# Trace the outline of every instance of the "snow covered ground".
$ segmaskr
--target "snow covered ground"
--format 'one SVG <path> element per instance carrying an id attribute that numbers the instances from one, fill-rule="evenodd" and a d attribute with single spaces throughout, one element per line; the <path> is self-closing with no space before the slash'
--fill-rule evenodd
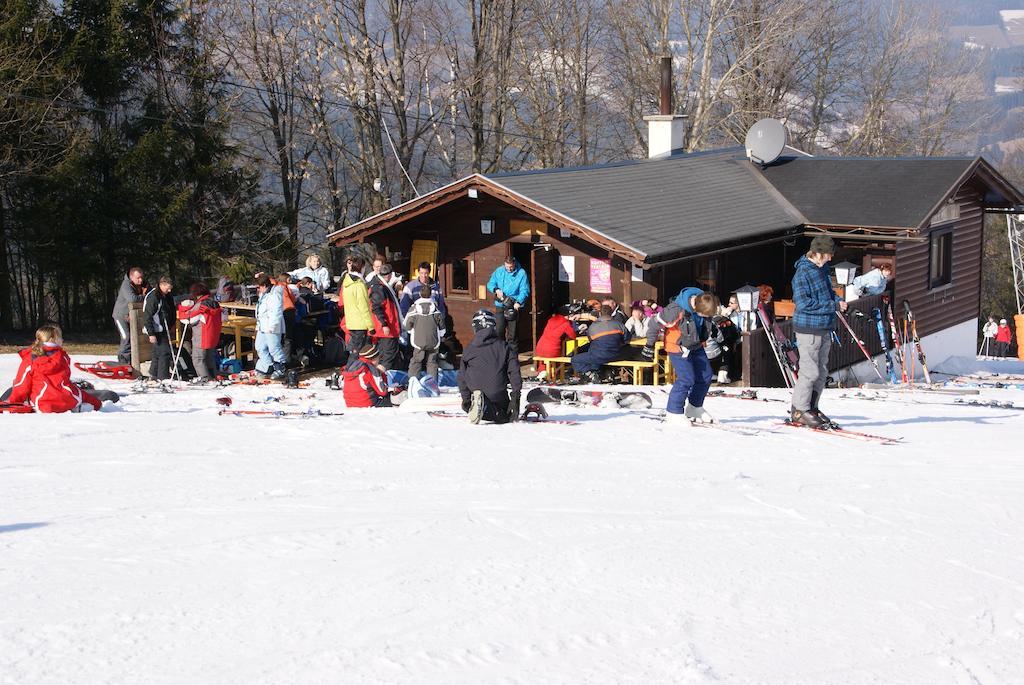
<path id="1" fill-rule="evenodd" d="M 579 419 L 583 425 L 471 426 L 461 421 L 386 410 L 349 410 L 339 418 L 270 419 L 218 416 L 214 398 L 228 393 L 238 409 L 271 395 L 284 395 L 284 408 L 343 410 L 340 392 L 252 387 L 129 396 L 112 412 L 58 416 L 0 416 L 0 683 L 843 683 L 1024 683 L 1024 411 L 952 405 L 953 397 L 917 394 L 885 401 L 842 398 L 830 390 L 822 406 L 849 428 L 905 438 L 905 446 L 877 446 L 785 428 L 752 438 L 710 429 L 674 429 L 615 410 L 555 408 L 554 414 Z M 788 404 L 711 398 L 707 406 L 722 419 L 771 429 Z M 986 389 L 980 397 L 1024 404 L 1024 391 Z M 0 379 L 14 377 L 15 357 L 0 356 Z M 1006 361 L 998 370 L 1020 373 L 1022 365 Z"/>

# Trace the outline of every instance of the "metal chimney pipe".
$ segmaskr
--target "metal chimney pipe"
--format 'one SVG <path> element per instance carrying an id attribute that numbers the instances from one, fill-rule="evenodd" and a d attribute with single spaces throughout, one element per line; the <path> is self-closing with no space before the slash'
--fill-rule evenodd
<path id="1" fill-rule="evenodd" d="M 672 56 L 663 56 L 660 61 L 660 109 L 659 113 L 662 115 L 673 115 L 673 108 L 672 63 Z"/>

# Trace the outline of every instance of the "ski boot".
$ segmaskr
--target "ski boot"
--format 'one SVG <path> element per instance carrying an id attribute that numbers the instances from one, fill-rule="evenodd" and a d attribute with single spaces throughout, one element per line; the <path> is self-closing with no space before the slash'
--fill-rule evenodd
<path id="1" fill-rule="evenodd" d="M 840 426 L 834 422 L 831 418 L 826 415 L 818 408 L 818 404 L 820 397 L 820 393 L 813 393 L 812 395 L 810 412 L 814 414 L 821 422 L 823 427 L 832 430 L 839 430 Z"/>
<path id="2" fill-rule="evenodd" d="M 788 423 L 799 426 L 803 426 L 815 429 L 823 429 L 824 425 L 817 415 L 810 410 L 802 411 L 795 408 L 791 408 L 790 417 Z"/>
<path id="3" fill-rule="evenodd" d="M 285 369 L 284 364 L 280 363 L 275 363 L 272 368 L 272 371 L 270 375 L 270 379 L 276 381 L 280 381 L 284 379 L 286 373 Z"/>
<path id="4" fill-rule="evenodd" d="M 475 390 L 472 394 L 471 405 L 468 413 L 470 422 L 472 424 L 479 424 L 483 417 L 485 409 L 485 402 L 483 393 L 479 390 Z"/>
<path id="5" fill-rule="evenodd" d="M 291 389 L 295 389 L 299 388 L 299 369 L 288 369 L 285 374 L 285 387 Z"/>
<path id="6" fill-rule="evenodd" d="M 663 423 L 669 426 L 684 426 L 688 427 L 692 425 L 691 420 L 687 417 L 685 413 L 681 413 L 665 412 Z"/>
<path id="7" fill-rule="evenodd" d="M 714 418 L 701 406 L 697 406 L 687 403 L 685 409 L 684 416 L 692 423 L 708 423 L 706 424 L 714 423 Z"/>

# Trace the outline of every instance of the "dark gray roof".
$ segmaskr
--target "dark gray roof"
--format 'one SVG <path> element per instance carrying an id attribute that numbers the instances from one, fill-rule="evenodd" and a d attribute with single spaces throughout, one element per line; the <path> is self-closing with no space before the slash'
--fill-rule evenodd
<path id="1" fill-rule="evenodd" d="M 811 225 L 839 225 L 843 226 L 916 228 L 929 218 L 930 212 L 954 187 L 963 174 L 972 166 L 976 158 L 784 158 L 761 171 L 769 182 L 795 207 L 800 211 Z"/>
<path id="2" fill-rule="evenodd" d="M 492 175 L 487 178 L 647 256 L 648 262 L 699 247 L 784 231 L 801 225 L 804 220 L 758 174 L 757 169 L 742 157 L 742 149 L 735 149 L 597 166 Z"/>

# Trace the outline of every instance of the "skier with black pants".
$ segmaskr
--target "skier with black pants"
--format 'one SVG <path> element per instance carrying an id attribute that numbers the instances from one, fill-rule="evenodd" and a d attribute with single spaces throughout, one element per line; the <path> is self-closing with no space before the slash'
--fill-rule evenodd
<path id="1" fill-rule="evenodd" d="M 506 342 L 497 336 L 495 315 L 487 310 L 478 310 L 471 322 L 475 333 L 474 339 L 464 348 L 457 378 L 463 409 L 469 414 L 470 422 L 476 424 L 483 420 L 501 423 L 518 420 L 522 380 L 517 356 Z M 511 397 L 507 391 L 511 386 Z"/>
<path id="2" fill-rule="evenodd" d="M 796 272 L 792 280 L 795 307 L 793 325 L 800 357 L 799 375 L 793 389 L 790 422 L 814 428 L 833 427 L 833 422 L 819 410 L 818 404 L 826 383 L 832 334 L 837 322 L 836 309 L 845 312 L 848 304 L 839 298 L 832 288 L 828 267 L 835 251 L 835 241 L 827 236 L 816 236 L 812 241 L 808 252 L 796 262 Z"/>
<path id="3" fill-rule="evenodd" d="M 169 277 L 161 276 L 158 287 L 147 292 L 143 302 L 143 330 L 149 337 L 149 341 L 153 345 L 149 377 L 156 380 L 168 380 L 171 375 L 172 354 L 170 336 L 174 329 L 176 318 L 176 309 L 172 294 L 173 284 Z"/>

